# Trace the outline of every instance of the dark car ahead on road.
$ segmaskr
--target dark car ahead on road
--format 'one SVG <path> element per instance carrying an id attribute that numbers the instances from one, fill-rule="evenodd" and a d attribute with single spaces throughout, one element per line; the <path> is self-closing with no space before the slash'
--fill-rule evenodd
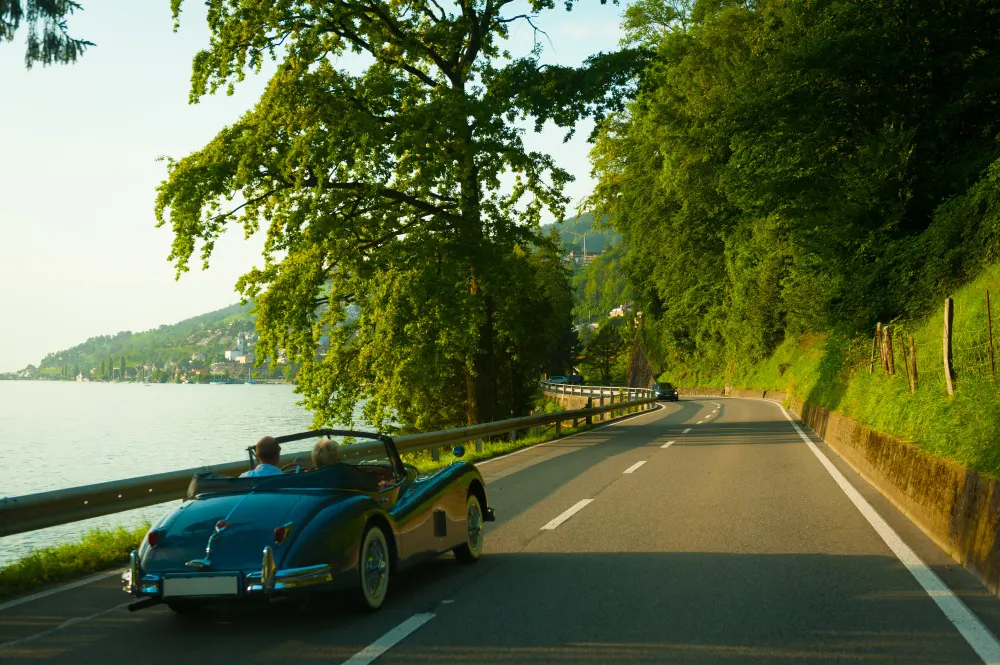
<path id="1" fill-rule="evenodd" d="M 208 473 L 194 475 L 185 501 L 157 522 L 130 557 L 130 566 L 123 576 L 123 588 L 137 598 L 130 610 L 164 603 L 177 612 L 189 612 L 209 603 L 252 601 L 345 588 L 354 591 L 356 606 L 363 610 L 376 610 L 382 605 L 392 573 L 451 549 L 460 562 L 471 563 L 481 558 L 484 540 L 483 521 L 493 521 L 493 512 L 487 503 L 483 478 L 473 463 L 458 462 L 426 474 L 402 462 L 391 438 L 361 431 L 317 430 L 277 438 L 282 443 L 319 436 L 346 436 L 374 442 L 340 446 L 340 463 L 312 471 L 290 463 L 282 475 L 234 478 Z"/>
<path id="2" fill-rule="evenodd" d="M 680 398 L 677 389 L 669 383 L 665 382 L 657 382 L 653 384 L 652 389 L 657 399 L 662 400 L 676 401 Z"/>
<path id="3" fill-rule="evenodd" d="M 577 374 L 573 374 L 566 377 L 566 383 L 572 385 L 583 385 L 583 377 Z"/>

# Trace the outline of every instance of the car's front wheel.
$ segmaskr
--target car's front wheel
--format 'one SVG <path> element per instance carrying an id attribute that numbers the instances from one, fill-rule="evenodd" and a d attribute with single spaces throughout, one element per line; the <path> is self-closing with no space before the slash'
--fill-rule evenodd
<path id="1" fill-rule="evenodd" d="M 478 497 L 471 492 L 467 500 L 467 539 L 464 544 L 454 549 L 456 559 L 462 563 L 474 563 L 479 560 L 482 555 L 484 540 L 483 512 Z"/>
<path id="2" fill-rule="evenodd" d="M 361 611 L 372 612 L 378 610 L 382 605 L 386 597 L 390 572 L 390 552 L 384 532 L 378 525 L 370 525 L 365 532 L 361 546 L 358 566 L 359 572 L 359 587 L 355 593 L 355 604 Z"/>

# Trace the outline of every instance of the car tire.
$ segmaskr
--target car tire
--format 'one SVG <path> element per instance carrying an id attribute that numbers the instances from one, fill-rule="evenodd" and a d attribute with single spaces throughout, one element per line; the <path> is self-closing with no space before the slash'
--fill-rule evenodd
<path id="1" fill-rule="evenodd" d="M 475 564 L 482 556 L 484 541 L 484 530 L 483 511 L 478 497 L 473 492 L 468 495 L 466 513 L 467 519 L 466 542 L 453 550 L 456 558 L 461 564 Z"/>
<path id="2" fill-rule="evenodd" d="M 354 604 L 361 612 L 373 612 L 380 609 L 386 597 L 390 576 L 390 552 L 385 534 L 380 526 L 373 524 L 368 526 L 363 536 L 359 554 L 358 567 L 358 587 L 354 594 Z"/>

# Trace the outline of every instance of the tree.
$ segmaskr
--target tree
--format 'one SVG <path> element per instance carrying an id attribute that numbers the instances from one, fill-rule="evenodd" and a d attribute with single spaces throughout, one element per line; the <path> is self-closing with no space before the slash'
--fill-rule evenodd
<path id="1" fill-rule="evenodd" d="M 583 363 L 594 371 L 598 372 L 600 384 L 607 385 L 612 382 L 614 365 L 620 364 L 620 357 L 627 347 L 627 342 L 625 338 L 625 326 L 623 317 L 616 317 L 603 321 L 597 331 L 589 341 L 584 352 Z"/>
<path id="2" fill-rule="evenodd" d="M 561 218 L 566 201 L 561 189 L 571 177 L 547 155 L 527 148 L 516 122 L 521 117 L 571 128 L 578 118 L 616 108 L 631 90 L 646 53 L 637 50 L 592 57 L 582 68 L 540 67 L 537 55 L 513 59 L 501 45 L 515 22 L 532 24 L 537 12 L 554 6 L 553 0 L 533 0 L 531 14 L 511 14 L 509 0 L 466 0 L 446 9 L 433 0 L 334 2 L 294 0 L 276 5 L 245 0 L 209 0 L 210 47 L 195 57 L 191 99 L 231 87 L 268 57 L 278 60 L 277 72 L 257 106 L 200 151 L 168 165 L 169 178 L 159 186 L 156 211 L 159 224 L 171 223 L 175 235 L 171 258 L 181 274 L 199 248 L 204 268 L 222 231 L 236 222 L 249 234 L 266 224 L 265 267 L 251 270 L 237 282 L 245 298 L 256 298 L 259 357 L 275 357 L 281 347 L 300 365 L 298 388 L 318 422 L 351 421 L 354 403 L 365 400 L 365 419 L 384 429 L 394 420 L 408 430 L 489 421 L 513 406 L 543 368 L 517 366 L 533 337 L 519 332 L 540 322 L 517 320 L 528 258 L 544 239 L 536 232 L 543 209 Z M 369 62 L 361 74 L 337 69 L 337 57 L 350 52 L 366 54 Z M 323 360 L 317 359 L 318 340 L 329 335 L 330 350 Z M 226 206 L 235 197 L 243 201 L 235 209 Z M 172 0 L 176 18 L 183 2 Z"/>
<path id="3" fill-rule="evenodd" d="M 612 216 L 628 247 L 622 266 L 669 357 L 713 376 L 766 359 L 790 332 L 866 329 L 876 321 L 915 316 L 957 282 L 965 279 L 998 254 L 1000 211 L 991 202 L 1000 170 L 1000 120 L 994 110 L 1000 101 L 1000 11 L 993 3 L 848 0 L 801 3 L 762 0 L 754 3 L 642 0 L 630 8 L 629 35 L 641 43 L 656 44 L 657 57 L 634 104 L 603 122 L 594 155 L 599 182 L 593 201 L 599 212 Z"/>
<path id="4" fill-rule="evenodd" d="M 75 62 L 92 43 L 88 41 L 71 37 L 68 32 L 67 20 L 75 11 L 84 9 L 79 3 L 68 0 L 0 0 L 0 43 L 12 41 L 23 22 L 28 26 L 28 33 L 25 63 L 29 69 L 35 64 L 49 65 Z"/>
<path id="5" fill-rule="evenodd" d="M 105 378 L 105 361 L 102 357 L 100 364 L 98 374 L 98 378 L 102 380 Z"/>
<path id="6" fill-rule="evenodd" d="M 125 381 L 126 377 L 126 369 L 127 367 L 126 358 L 123 354 L 120 361 L 120 379 Z"/>

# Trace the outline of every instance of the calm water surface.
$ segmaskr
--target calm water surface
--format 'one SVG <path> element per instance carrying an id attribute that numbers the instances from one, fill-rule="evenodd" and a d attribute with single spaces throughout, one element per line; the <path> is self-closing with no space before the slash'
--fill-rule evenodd
<path id="1" fill-rule="evenodd" d="M 32 381 L 0 381 L 0 498 L 244 459 L 246 447 L 265 434 L 277 435 L 310 429 L 312 415 L 296 403 L 299 398 L 289 385 L 116 384 Z M 69 541 L 96 525 L 136 524 L 164 513 L 164 506 L 142 509 L 0 539 L 0 566 L 35 547 Z M 304 451 L 309 450 L 311 442 L 295 443 Z M 284 452 L 295 452 L 295 447 L 286 447 Z"/>

